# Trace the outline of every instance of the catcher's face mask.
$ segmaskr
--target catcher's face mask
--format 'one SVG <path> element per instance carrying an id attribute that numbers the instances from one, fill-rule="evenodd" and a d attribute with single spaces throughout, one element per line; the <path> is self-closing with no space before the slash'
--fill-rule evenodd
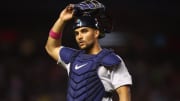
<path id="1" fill-rule="evenodd" d="M 77 4 L 74 4 L 74 9 L 75 11 L 74 16 L 80 16 L 84 14 L 84 13 L 88 14 L 87 13 L 91 15 L 96 13 L 97 15 L 100 11 L 101 12 L 105 11 L 105 6 L 101 3 L 95 0 L 86 0 Z"/>

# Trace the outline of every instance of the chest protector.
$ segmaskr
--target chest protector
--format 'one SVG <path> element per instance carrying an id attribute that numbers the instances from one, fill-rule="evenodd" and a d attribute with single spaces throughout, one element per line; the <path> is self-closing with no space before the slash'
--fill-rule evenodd
<path id="1" fill-rule="evenodd" d="M 104 48 L 98 55 L 90 55 L 84 54 L 81 51 L 76 53 L 72 59 L 73 62 L 71 62 L 69 77 L 68 88 L 67 97 L 67 101 L 101 101 L 105 94 L 105 89 L 98 75 L 97 70 L 99 66 L 104 65 L 110 66 L 114 65 L 119 64 L 120 60 L 118 57 L 118 60 L 116 55 L 116 61 L 110 60 L 108 59 L 113 58 L 113 56 L 110 56 L 110 58 L 108 58 L 109 54 L 110 54 L 113 52 Z M 107 61 L 112 61 L 115 63 L 102 62 L 102 60 Z"/>

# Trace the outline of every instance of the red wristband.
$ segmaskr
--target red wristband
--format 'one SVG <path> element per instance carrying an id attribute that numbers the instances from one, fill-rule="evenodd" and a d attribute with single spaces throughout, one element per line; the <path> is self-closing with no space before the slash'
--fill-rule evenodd
<path id="1" fill-rule="evenodd" d="M 57 33 L 51 30 L 50 29 L 49 35 L 51 38 L 56 39 L 60 39 L 62 37 L 62 33 Z"/>

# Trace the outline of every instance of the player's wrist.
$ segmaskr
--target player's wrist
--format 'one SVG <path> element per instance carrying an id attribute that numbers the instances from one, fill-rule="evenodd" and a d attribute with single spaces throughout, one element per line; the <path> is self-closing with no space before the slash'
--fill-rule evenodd
<path id="1" fill-rule="evenodd" d="M 49 36 L 52 38 L 57 40 L 61 38 L 62 37 L 62 33 L 60 32 L 56 32 L 51 29 L 49 33 Z"/>
<path id="2" fill-rule="evenodd" d="M 63 20 L 63 17 L 59 17 L 57 20 L 58 23 L 65 23 L 66 22 L 64 18 Z"/>
<path id="3" fill-rule="evenodd" d="M 64 25 L 70 20 L 63 17 L 59 17 L 57 20 L 58 24 L 59 23 Z"/>

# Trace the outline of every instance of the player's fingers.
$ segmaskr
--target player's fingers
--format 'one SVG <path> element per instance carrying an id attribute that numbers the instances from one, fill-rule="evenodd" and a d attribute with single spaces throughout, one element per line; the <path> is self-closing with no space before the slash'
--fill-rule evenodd
<path id="1" fill-rule="evenodd" d="M 74 8 L 74 4 L 70 4 L 65 8 L 69 11 L 72 11 Z"/>

